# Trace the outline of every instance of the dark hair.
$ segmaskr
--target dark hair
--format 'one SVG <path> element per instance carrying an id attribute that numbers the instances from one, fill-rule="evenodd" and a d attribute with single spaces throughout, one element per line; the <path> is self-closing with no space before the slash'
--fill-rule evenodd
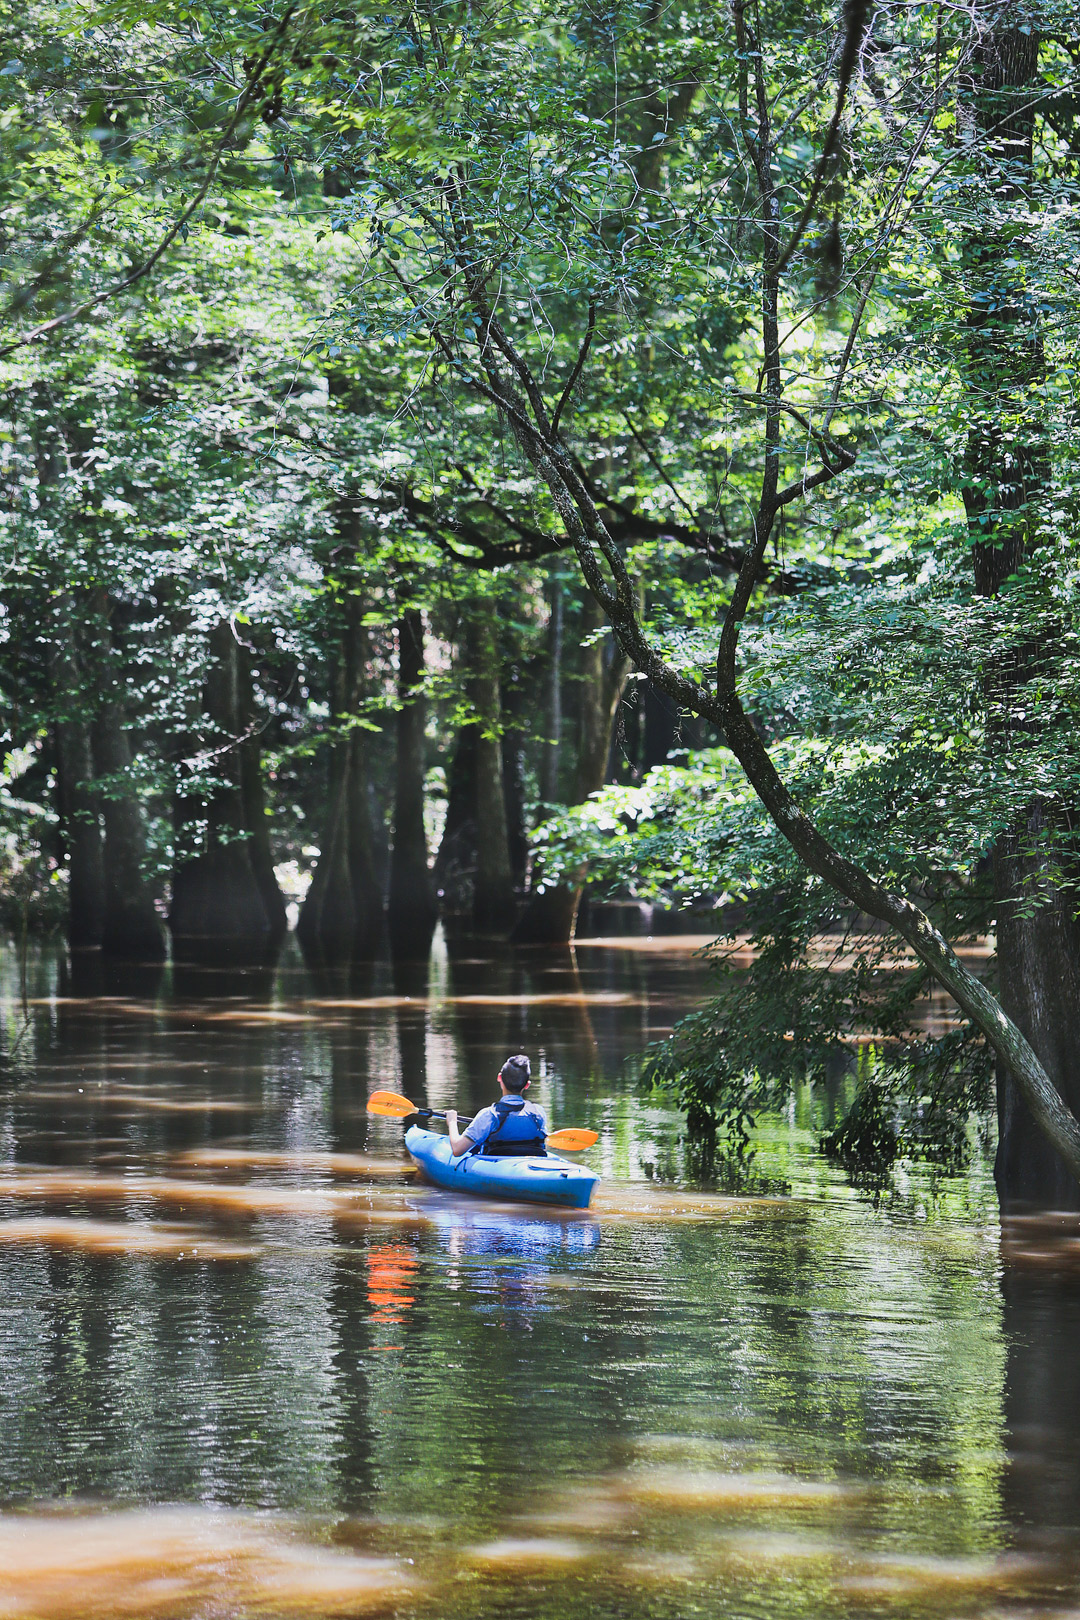
<path id="1" fill-rule="evenodd" d="M 522 1053 L 507 1059 L 498 1074 L 508 1091 L 521 1092 L 531 1080 L 531 1070 L 528 1057 Z"/>

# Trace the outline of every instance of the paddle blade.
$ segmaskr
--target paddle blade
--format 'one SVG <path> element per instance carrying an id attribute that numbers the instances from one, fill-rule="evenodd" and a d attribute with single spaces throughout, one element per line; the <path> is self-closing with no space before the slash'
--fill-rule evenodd
<path id="1" fill-rule="evenodd" d="M 580 1151 L 592 1146 L 598 1141 L 598 1133 L 585 1129 L 567 1128 L 547 1135 L 546 1141 L 547 1145 L 556 1149 L 570 1151 Z"/>
<path id="2" fill-rule="evenodd" d="M 388 1117 L 403 1118 L 416 1111 L 414 1103 L 402 1095 L 387 1091 L 377 1091 L 370 1096 L 367 1102 L 367 1111 L 373 1114 Z"/>

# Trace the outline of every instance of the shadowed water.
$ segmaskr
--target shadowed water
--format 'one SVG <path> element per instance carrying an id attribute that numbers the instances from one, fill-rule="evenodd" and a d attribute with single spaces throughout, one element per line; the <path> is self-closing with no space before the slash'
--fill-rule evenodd
<path id="1" fill-rule="evenodd" d="M 703 979 L 691 942 L 671 938 L 453 961 L 438 947 L 429 966 L 312 976 L 291 955 L 276 972 L 124 975 L 86 963 L 73 973 L 50 951 L 0 958 L 5 1063 L 0 1078 L 0 1620 L 243 1615 L 606 1616 L 1035 1615 L 1080 1607 L 1080 1227 L 1066 1219 L 998 1226 L 984 1166 L 936 1188 L 916 1179 L 877 1209 L 811 1154 L 810 1117 L 826 1117 L 838 1096 L 807 1097 L 761 1133 L 767 1197 L 727 1196 L 682 1182 L 679 1119 L 637 1092 L 635 1057 L 691 1005 Z M 605 1177 L 587 1214 L 457 1200 L 420 1183 L 402 1153 L 400 1125 L 365 1115 L 367 1094 L 382 1087 L 467 1113 L 491 1099 L 498 1063 L 516 1049 L 533 1056 L 536 1096 L 555 1126 L 589 1126 L 601 1135 L 584 1159 Z"/>

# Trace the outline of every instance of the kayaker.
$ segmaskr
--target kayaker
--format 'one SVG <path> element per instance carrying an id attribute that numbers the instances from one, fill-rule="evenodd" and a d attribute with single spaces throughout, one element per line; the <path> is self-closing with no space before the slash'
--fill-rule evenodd
<path id="1" fill-rule="evenodd" d="M 543 1110 L 525 1100 L 524 1094 L 531 1084 L 531 1070 L 528 1056 L 520 1053 L 507 1059 L 497 1075 L 501 1094 L 495 1104 L 482 1109 L 471 1121 L 462 1135 L 457 1132 L 457 1110 L 447 1109 L 445 1116 L 450 1145 L 455 1158 L 482 1147 L 484 1152 L 502 1155 L 535 1155 L 543 1153 L 546 1136 L 546 1120 Z"/>

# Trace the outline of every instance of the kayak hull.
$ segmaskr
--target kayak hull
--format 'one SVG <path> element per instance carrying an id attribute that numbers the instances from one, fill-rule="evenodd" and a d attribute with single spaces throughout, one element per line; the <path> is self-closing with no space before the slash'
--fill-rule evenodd
<path id="1" fill-rule="evenodd" d="M 408 1128 L 405 1135 L 406 1150 L 430 1182 L 447 1190 L 476 1196 L 580 1209 L 587 1209 L 599 1178 L 595 1172 L 550 1153 L 544 1157 L 487 1156 L 482 1153 L 468 1153 L 454 1158 L 446 1136 L 414 1125 Z"/>

